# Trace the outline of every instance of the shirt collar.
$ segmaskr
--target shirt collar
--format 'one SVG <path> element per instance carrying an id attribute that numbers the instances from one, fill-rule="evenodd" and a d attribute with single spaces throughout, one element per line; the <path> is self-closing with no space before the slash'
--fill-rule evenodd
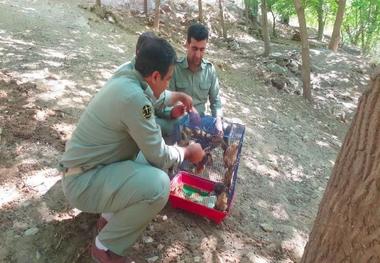
<path id="1" fill-rule="evenodd" d="M 187 57 L 184 57 L 182 61 L 180 63 L 181 67 L 185 69 L 187 69 L 189 67 Z M 200 67 L 201 67 L 202 70 L 204 70 L 206 66 L 207 62 L 202 58 Z"/>
<path id="2" fill-rule="evenodd" d="M 157 99 L 154 95 L 153 91 L 151 88 L 140 73 L 135 69 L 134 68 L 131 72 L 131 74 L 133 74 L 139 82 L 141 87 L 142 88 L 145 95 L 147 95 L 152 102 L 153 103 L 154 103 L 158 100 Z"/>

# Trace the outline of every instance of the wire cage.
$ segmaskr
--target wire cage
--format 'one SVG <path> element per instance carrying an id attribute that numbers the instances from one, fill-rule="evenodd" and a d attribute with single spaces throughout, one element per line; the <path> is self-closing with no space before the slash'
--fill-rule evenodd
<path id="1" fill-rule="evenodd" d="M 204 116 L 198 121 L 193 121 L 191 117 L 185 116 L 176 128 L 175 139 L 179 146 L 185 146 L 193 142 L 200 143 L 207 154 L 201 164 L 196 166 L 189 162 L 185 161 L 180 165 L 175 173 L 179 174 L 184 171 L 191 175 L 201 178 L 214 184 L 224 185 L 227 196 L 227 204 L 226 213 L 230 210 L 235 192 L 235 188 L 237 177 L 237 173 L 240 161 L 240 155 L 244 137 L 245 130 L 245 126 L 240 124 L 224 121 L 223 126 L 224 134 L 222 138 L 218 136 L 218 132 L 215 126 L 216 118 L 209 116 Z M 207 205 L 207 199 L 202 205 Z M 202 201 L 198 202 L 202 204 Z"/>

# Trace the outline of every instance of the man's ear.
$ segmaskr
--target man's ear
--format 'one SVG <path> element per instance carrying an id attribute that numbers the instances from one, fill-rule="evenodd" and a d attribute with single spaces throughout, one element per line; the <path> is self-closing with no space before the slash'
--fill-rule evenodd
<path id="1" fill-rule="evenodd" d="M 152 79 L 154 82 L 155 83 L 160 80 L 161 80 L 161 75 L 158 71 L 154 71 L 152 74 Z"/>

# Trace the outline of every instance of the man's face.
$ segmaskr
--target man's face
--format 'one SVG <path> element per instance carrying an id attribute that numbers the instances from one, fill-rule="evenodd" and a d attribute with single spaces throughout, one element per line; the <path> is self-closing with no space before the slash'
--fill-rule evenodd
<path id="1" fill-rule="evenodd" d="M 166 75 L 162 78 L 161 79 L 161 74 L 157 71 L 152 74 L 154 74 L 153 76 L 154 82 L 152 86 L 153 92 L 156 98 L 158 99 L 161 94 L 169 85 L 171 79 L 173 75 L 174 69 L 174 65 L 171 65 Z"/>
<path id="2" fill-rule="evenodd" d="M 193 38 L 191 38 L 191 41 L 186 43 L 187 53 L 187 58 L 189 66 L 199 66 L 204 55 L 206 48 L 207 44 L 207 40 L 204 40 L 198 41 Z"/>

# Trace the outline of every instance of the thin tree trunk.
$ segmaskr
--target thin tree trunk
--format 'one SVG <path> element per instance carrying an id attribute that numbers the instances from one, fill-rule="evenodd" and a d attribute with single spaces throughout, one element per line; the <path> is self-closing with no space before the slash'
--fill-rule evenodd
<path id="1" fill-rule="evenodd" d="M 155 0 L 155 16 L 154 23 L 153 27 L 158 31 L 159 31 L 160 13 L 160 0 Z"/>
<path id="2" fill-rule="evenodd" d="M 147 19 L 148 17 L 148 0 L 144 0 L 144 12 Z"/>
<path id="3" fill-rule="evenodd" d="M 199 22 L 203 23 L 203 11 L 202 4 L 202 0 L 198 0 L 199 17 Z"/>
<path id="4" fill-rule="evenodd" d="M 302 55 L 302 68 L 303 90 L 303 95 L 307 100 L 312 101 L 311 91 L 310 74 L 310 54 L 309 49 L 308 36 L 306 22 L 305 18 L 304 9 L 302 5 L 301 0 L 294 0 L 296 11 L 298 18 L 300 30 L 301 43 L 302 49 L 301 53 Z"/>
<path id="5" fill-rule="evenodd" d="M 272 28 L 273 32 L 272 33 L 273 37 L 276 37 L 276 33 L 275 29 L 276 25 L 275 19 L 275 15 L 272 9 L 270 11 L 272 15 L 273 23 L 273 27 Z"/>
<path id="6" fill-rule="evenodd" d="M 249 14 L 250 8 L 246 1 L 245 2 L 245 14 L 247 21 L 248 26 L 250 23 L 250 18 Z"/>
<path id="7" fill-rule="evenodd" d="M 325 23 L 324 16 L 324 12 L 323 8 L 324 0 L 319 0 L 318 5 L 317 14 L 318 12 L 318 29 L 317 38 L 320 42 L 323 38 L 324 29 Z"/>
<path id="8" fill-rule="evenodd" d="M 100 8 L 101 4 L 101 0 L 96 0 L 96 6 L 99 6 Z"/>
<path id="9" fill-rule="evenodd" d="M 227 39 L 227 32 L 225 26 L 224 17 L 223 4 L 223 0 L 219 0 L 220 15 L 221 23 L 222 31 L 224 40 L 225 39 Z"/>
<path id="10" fill-rule="evenodd" d="M 319 210 L 302 259 L 301 263 L 330 262 L 380 262 L 380 245 L 379 241 L 380 231 L 380 212 L 379 208 L 380 198 L 380 149 L 379 145 L 380 139 L 380 68 L 378 68 L 377 75 L 371 76 L 370 89 L 365 92 L 360 100 L 356 114 L 339 153 L 324 195 L 320 204 Z"/>
<path id="11" fill-rule="evenodd" d="M 262 22 L 262 32 L 264 43 L 264 51 L 263 56 L 266 57 L 271 53 L 270 40 L 269 32 L 268 28 L 267 11 L 267 5 L 266 0 L 261 0 L 261 4 Z"/>
<path id="12" fill-rule="evenodd" d="M 329 49 L 330 49 L 335 52 L 337 51 L 339 45 L 340 37 L 340 31 L 341 25 L 343 21 L 343 18 L 345 10 L 346 0 L 339 0 L 339 4 L 336 19 L 334 25 L 333 31 L 329 45 Z"/>

